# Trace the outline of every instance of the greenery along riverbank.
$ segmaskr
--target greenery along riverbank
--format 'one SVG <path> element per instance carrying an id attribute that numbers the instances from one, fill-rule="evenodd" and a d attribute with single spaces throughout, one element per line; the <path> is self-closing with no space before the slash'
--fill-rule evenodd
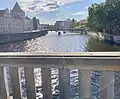
<path id="1" fill-rule="evenodd" d="M 92 30 L 101 32 L 105 31 L 103 32 L 114 34 L 119 34 L 120 32 L 120 0 L 106 0 L 105 2 L 100 4 L 96 4 L 96 3 L 91 5 L 88 9 L 88 17 L 87 21 L 88 19 L 87 27 L 88 27 Z"/>

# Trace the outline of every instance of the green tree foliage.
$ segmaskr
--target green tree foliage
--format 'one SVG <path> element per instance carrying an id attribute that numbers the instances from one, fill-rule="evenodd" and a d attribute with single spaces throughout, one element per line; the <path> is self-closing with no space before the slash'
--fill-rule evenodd
<path id="1" fill-rule="evenodd" d="M 92 6 L 88 8 L 89 17 L 88 18 L 88 26 L 93 30 L 102 31 L 106 24 L 106 19 L 104 9 L 104 4 L 103 3 L 99 5 L 95 3 L 96 4 L 92 4 Z"/>
<path id="2" fill-rule="evenodd" d="M 71 28 L 77 28 L 84 27 L 86 24 L 85 23 L 81 24 L 80 22 L 75 20 L 76 19 L 72 19 L 72 23 Z"/>
<path id="3" fill-rule="evenodd" d="M 118 33 L 120 33 L 120 0 L 106 0 L 106 2 L 100 4 L 96 4 L 96 3 L 91 5 L 88 10 L 88 15 L 89 13 L 88 19 L 88 23 L 87 25 L 90 29 L 102 32 L 104 29 L 105 29 L 107 33 L 115 33 L 113 34 Z"/>
<path id="4" fill-rule="evenodd" d="M 71 28 L 73 28 L 77 26 L 77 21 L 74 19 L 72 19 L 72 23 Z"/>

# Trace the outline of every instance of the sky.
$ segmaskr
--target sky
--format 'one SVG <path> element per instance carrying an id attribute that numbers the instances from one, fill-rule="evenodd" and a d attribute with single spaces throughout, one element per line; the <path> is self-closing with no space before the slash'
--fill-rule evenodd
<path id="1" fill-rule="evenodd" d="M 12 9 L 16 1 L 17 2 L 18 2 L 21 7 L 26 13 L 26 15 L 32 18 L 34 16 L 36 16 L 38 19 L 39 17 L 40 23 L 44 24 L 42 23 L 54 24 L 56 20 L 64 20 L 70 18 L 70 19 L 75 18 L 73 19 L 79 20 L 87 18 L 88 12 L 88 7 L 93 3 L 100 3 L 105 1 L 103 0 L 1 0 L 0 3 L 0 9 L 4 9 L 7 8 Z"/>

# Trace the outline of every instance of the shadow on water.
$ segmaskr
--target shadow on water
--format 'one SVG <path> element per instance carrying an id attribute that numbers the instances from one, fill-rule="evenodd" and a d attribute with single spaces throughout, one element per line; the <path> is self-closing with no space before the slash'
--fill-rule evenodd
<path id="1" fill-rule="evenodd" d="M 27 43 L 27 39 L 26 41 L 21 41 L 13 43 L 5 44 L 0 44 L 0 52 L 25 52 L 25 48 L 24 48 Z"/>
<path id="2" fill-rule="evenodd" d="M 92 38 L 91 37 L 88 41 L 87 46 L 87 50 L 90 52 L 102 52 L 115 51 L 120 51 L 120 45 L 118 45 L 106 43 L 103 41 L 98 39 Z"/>

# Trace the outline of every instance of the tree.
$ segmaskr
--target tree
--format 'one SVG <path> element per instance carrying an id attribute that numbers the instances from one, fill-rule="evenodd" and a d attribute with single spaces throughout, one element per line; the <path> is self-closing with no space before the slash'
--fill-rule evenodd
<path id="1" fill-rule="evenodd" d="M 72 28 L 76 27 L 76 20 L 74 19 L 72 19 L 72 23 L 71 28 Z"/>
<path id="2" fill-rule="evenodd" d="M 33 17 L 33 29 L 36 30 L 37 30 L 37 21 L 36 17 Z"/>
<path id="3" fill-rule="evenodd" d="M 120 9 L 119 11 L 120 7 L 120 0 L 106 0 L 106 2 L 100 4 L 96 4 L 96 3 L 91 5 L 88 10 L 88 14 L 89 14 L 88 18 L 88 22 L 87 26 L 91 29 L 93 30 L 102 31 L 104 29 L 105 29 L 107 33 L 115 33 L 113 34 L 118 33 L 120 33 Z"/>

